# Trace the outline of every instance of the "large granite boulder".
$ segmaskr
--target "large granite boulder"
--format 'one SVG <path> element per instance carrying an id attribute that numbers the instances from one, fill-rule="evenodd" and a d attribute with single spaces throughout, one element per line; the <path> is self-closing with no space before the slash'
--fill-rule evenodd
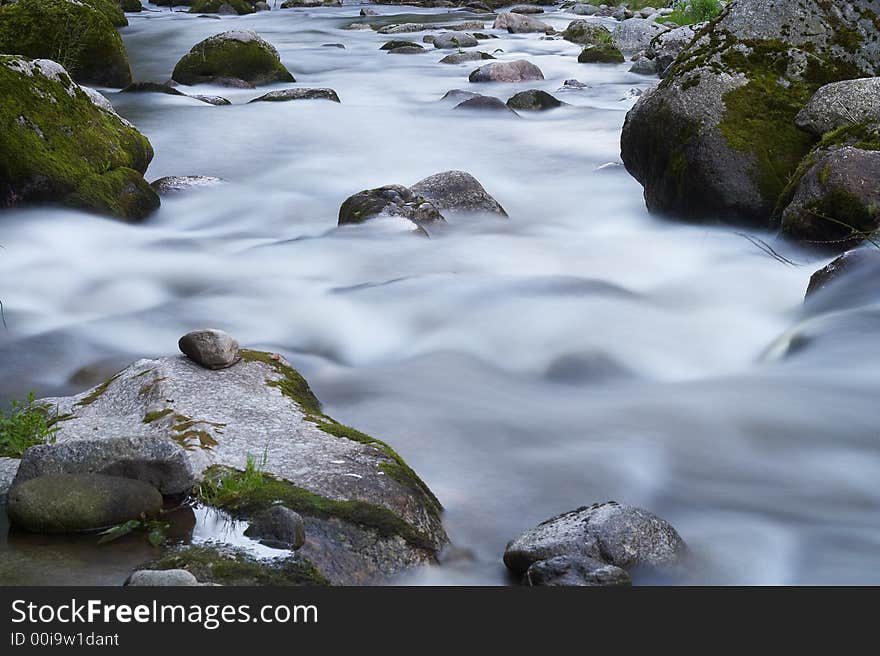
<path id="1" fill-rule="evenodd" d="M 816 136 L 797 128 L 796 117 L 819 87 L 832 82 L 874 74 L 880 63 L 880 39 L 872 0 L 738 0 L 729 4 L 718 18 L 708 24 L 676 60 L 661 83 L 641 97 L 626 118 L 621 141 L 622 158 L 629 172 L 643 184 L 648 209 L 698 221 L 723 221 L 769 228 L 771 215 L 791 177 L 816 141 Z"/>
<path id="2" fill-rule="evenodd" d="M 182 84 L 191 85 L 213 81 L 219 78 L 237 80 L 256 85 L 277 82 L 295 82 L 294 78 L 281 62 L 278 52 L 272 45 L 251 30 L 233 30 L 212 36 L 198 43 L 176 65 L 172 75 L 173 79 Z"/>
<path id="3" fill-rule="evenodd" d="M 0 55 L 0 166 L 0 208 L 37 203 L 61 204 L 133 221 L 141 220 L 159 206 L 159 198 L 142 176 L 154 154 L 150 142 L 129 123 L 117 115 L 105 97 L 90 89 L 78 86 L 60 65 L 52 61 Z"/>
<path id="4" fill-rule="evenodd" d="M 112 473 L 165 486 L 165 494 L 178 493 L 188 471 L 202 501 L 248 520 L 279 502 L 304 518 L 306 541 L 298 553 L 317 568 L 321 576 L 335 583 L 355 584 L 380 581 L 407 568 L 433 561 L 447 539 L 440 520 L 441 506 L 425 484 L 387 444 L 325 416 L 319 402 L 301 375 L 280 355 L 242 349 L 239 362 L 218 371 L 205 368 L 183 356 L 140 360 L 93 389 L 73 397 L 43 399 L 38 402 L 55 410 L 56 443 L 33 448 L 26 453 L 12 489 L 45 474 L 47 469 L 76 473 Z M 252 483 L 255 475 L 261 482 L 246 494 L 226 494 L 227 489 L 243 490 L 242 476 Z M 124 439 L 132 441 L 130 450 L 125 449 Z"/>
<path id="5" fill-rule="evenodd" d="M 91 0 L 87 3 L 76 0 L 19 0 L 14 3 L 0 6 L 0 53 L 23 56 L 35 59 L 52 59 L 64 67 L 77 82 L 114 87 L 123 87 L 131 83 L 131 73 L 125 47 L 115 26 L 128 24 L 118 6 L 104 0 Z"/>
<path id="6" fill-rule="evenodd" d="M 819 137 L 836 129 L 853 124 L 874 123 L 880 122 L 880 76 L 842 81 L 825 85 L 819 88 L 797 115 L 795 120 L 798 127 Z"/>

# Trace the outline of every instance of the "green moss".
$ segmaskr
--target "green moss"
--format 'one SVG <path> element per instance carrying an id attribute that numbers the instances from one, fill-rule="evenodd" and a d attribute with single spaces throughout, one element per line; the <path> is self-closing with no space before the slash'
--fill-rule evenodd
<path id="1" fill-rule="evenodd" d="M 250 14 L 255 12 L 254 6 L 245 0 L 195 0 L 192 5 L 189 13 L 218 13 L 221 6 L 228 5 L 232 7 L 238 15 Z"/>
<path id="2" fill-rule="evenodd" d="M 122 218 L 142 218 L 145 212 L 158 204 L 158 197 L 141 176 L 154 155 L 149 141 L 135 129 L 95 106 L 84 92 L 62 73 L 57 75 L 48 64 L 33 63 L 23 58 L 0 55 L 0 198 L 13 205 L 28 203 L 59 203 L 104 212 Z M 45 66 L 46 74 L 40 72 L 40 66 Z"/>
<path id="3" fill-rule="evenodd" d="M 190 430 L 171 436 L 171 439 L 187 450 L 191 451 L 196 448 L 200 448 L 209 451 L 218 444 L 217 440 L 207 431 L 199 430 Z"/>
<path id="4" fill-rule="evenodd" d="M 199 488 L 199 496 L 205 503 L 223 509 L 238 517 L 247 518 L 277 503 L 281 503 L 303 515 L 323 519 L 337 519 L 376 530 L 381 535 L 387 537 L 400 536 L 408 543 L 418 548 L 431 549 L 435 546 L 429 536 L 423 535 L 394 513 L 383 507 L 356 500 L 338 501 L 324 497 L 264 472 L 259 485 L 244 485 L 236 479 L 246 476 L 246 472 L 216 465 L 206 469 L 203 481 Z"/>
<path id="5" fill-rule="evenodd" d="M 200 545 L 180 548 L 169 553 L 149 566 L 154 569 L 184 569 L 190 572 L 201 582 L 209 582 L 227 585 L 300 586 L 327 586 L 329 582 L 312 562 L 301 556 L 261 561 L 255 559 L 242 550 L 225 547 L 221 550 L 213 547 Z"/>
<path id="6" fill-rule="evenodd" d="M 172 413 L 174 411 L 169 408 L 159 411 L 155 411 L 147 412 L 143 419 L 143 424 L 149 424 L 154 422 Z"/>
<path id="7" fill-rule="evenodd" d="M 115 28 L 112 10 L 104 0 L 89 0 L 90 4 L 76 3 L 65 0 L 19 0 L 15 4 L 0 6 L 0 52 L 22 55 L 27 57 L 51 59 L 63 65 L 77 81 L 122 88 L 131 82 L 131 74 L 123 42 Z"/>
<path id="8" fill-rule="evenodd" d="M 241 41 L 216 35 L 197 44 L 176 65 L 171 78 L 182 84 L 191 85 L 211 81 L 218 77 L 236 78 L 255 84 L 263 84 L 275 82 L 295 82 L 294 78 L 281 62 L 278 54 L 264 42 L 254 41 Z"/>
<path id="9" fill-rule="evenodd" d="M 121 374 L 121 372 L 116 374 L 106 381 L 96 387 L 84 398 L 74 405 L 78 407 L 85 407 L 89 406 L 99 399 L 107 390 L 110 386 Z"/>
<path id="10" fill-rule="evenodd" d="M 306 380 L 293 368 L 283 362 L 280 356 L 265 352 L 246 349 L 240 349 L 240 355 L 242 360 L 250 362 L 261 362 L 271 367 L 281 380 L 271 380 L 267 382 L 268 385 L 279 388 L 282 393 L 296 402 L 305 413 L 313 415 L 323 415 L 320 402 L 310 388 Z"/>
<path id="11" fill-rule="evenodd" d="M 578 57 L 578 63 L 623 63 L 625 60 L 619 49 L 610 44 L 600 44 L 585 47 Z"/>

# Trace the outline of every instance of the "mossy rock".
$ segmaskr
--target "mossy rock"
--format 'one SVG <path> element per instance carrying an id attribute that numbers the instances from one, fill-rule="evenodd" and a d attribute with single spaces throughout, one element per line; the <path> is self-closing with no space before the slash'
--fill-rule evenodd
<path id="1" fill-rule="evenodd" d="M 113 25 L 117 27 L 124 27 L 128 25 L 128 21 L 124 14 L 124 10 L 120 0 L 76 0 L 83 4 L 88 5 L 108 18 Z"/>
<path id="2" fill-rule="evenodd" d="M 128 478 L 95 474 L 52 474 L 31 479 L 14 485 L 9 492 L 7 510 L 13 525 L 31 532 L 42 533 L 63 533 L 102 529 L 140 518 L 158 515 L 162 507 L 162 496 L 155 488 L 144 482 Z"/>
<path id="3" fill-rule="evenodd" d="M 59 62 L 77 82 L 113 87 L 124 87 L 131 82 L 131 72 L 124 44 L 112 18 L 116 12 L 125 20 L 118 7 L 103 0 L 89 0 L 89 4 L 66 0 L 20 0 L 14 4 L 0 7 L 0 52 L 20 54 L 32 58 L 50 59 Z"/>
<path id="4" fill-rule="evenodd" d="M 142 12 L 143 8 L 141 0 L 117 0 L 123 12 L 136 13 Z"/>
<path id="5" fill-rule="evenodd" d="M 159 206 L 159 198 L 141 177 L 154 155 L 149 141 L 132 126 L 115 114 L 106 99 L 93 92 L 105 105 L 99 107 L 88 93 L 72 81 L 64 69 L 55 62 L 0 55 L 0 206 L 8 207 L 32 203 L 59 204 L 78 207 L 129 220 L 140 220 Z"/>
<path id="6" fill-rule="evenodd" d="M 218 78 L 228 78 L 239 79 L 252 84 L 266 84 L 276 82 L 295 82 L 294 78 L 281 62 L 278 52 L 271 44 L 261 38 L 254 32 L 246 30 L 233 30 L 210 37 L 198 43 L 176 64 L 172 77 L 176 81 L 182 84 L 191 85 L 210 82 Z"/>
<path id="7" fill-rule="evenodd" d="M 583 49 L 578 58 L 578 63 L 623 63 L 625 60 L 620 50 L 611 44 L 601 44 L 599 45 L 588 46 Z"/>
<path id="8" fill-rule="evenodd" d="M 581 45 L 595 45 L 611 43 L 611 32 L 601 24 L 580 19 L 571 22 L 561 35 L 565 40 Z"/>
<path id="9" fill-rule="evenodd" d="M 227 5 L 232 7 L 239 16 L 256 12 L 253 5 L 245 0 L 195 0 L 190 10 L 190 13 L 200 13 L 204 14 L 219 13 L 220 7 Z"/>
<path id="10" fill-rule="evenodd" d="M 675 60 L 659 86 L 642 96 L 627 116 L 621 140 L 621 154 L 628 171 L 643 184 L 649 210 L 691 220 L 745 224 L 767 229 L 780 196 L 818 138 L 797 128 L 796 116 L 820 86 L 831 82 L 871 75 L 880 67 L 880 50 L 874 45 L 880 38 L 880 23 L 868 0 L 849 3 L 842 0 L 739 0 L 727 6 L 721 15 L 699 30 L 693 42 Z"/>

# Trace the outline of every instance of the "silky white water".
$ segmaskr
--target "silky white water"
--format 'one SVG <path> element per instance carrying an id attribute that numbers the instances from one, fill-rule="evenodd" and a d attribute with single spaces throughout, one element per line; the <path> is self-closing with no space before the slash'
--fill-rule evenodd
<path id="1" fill-rule="evenodd" d="M 469 84 L 467 75 L 477 64 L 437 64 L 448 51 L 393 56 L 377 48 L 387 40 L 423 37 L 337 29 L 359 19 L 357 7 L 273 11 L 244 17 L 201 18 L 152 6 L 122 30 L 136 80 L 164 82 L 193 43 L 229 28 L 252 28 L 276 46 L 298 83 L 250 90 L 203 86 L 185 92 L 224 95 L 234 104 L 221 108 L 178 96 L 103 92 L 150 139 L 157 154 L 146 176 L 213 175 L 228 185 L 164 199 L 160 211 L 139 226 L 60 209 L 14 210 L 0 216 L 0 293 L 7 327 L 0 329 L 0 398 L 75 393 L 136 358 L 173 354 L 180 334 L 204 325 L 228 330 L 245 346 L 281 351 L 304 373 L 330 416 L 390 442 L 444 502 L 447 532 L 466 556 L 405 576 L 402 583 L 508 584 L 501 558 L 507 540 L 555 513 L 609 499 L 645 507 L 673 523 L 695 553 L 689 582 L 735 584 L 880 584 L 880 446 L 875 409 L 880 370 L 878 294 L 870 288 L 802 304 L 809 275 L 827 261 L 755 233 L 797 264 L 780 263 L 734 229 L 687 225 L 647 214 L 639 186 L 619 164 L 619 131 L 637 93 L 657 80 L 627 73 L 628 66 L 577 64 L 578 45 L 537 35 L 504 35 L 479 45 L 503 60 L 526 58 L 542 68 L 546 81 L 535 84 Z M 353 192 L 386 184 L 409 184 L 448 168 L 469 171 L 503 204 L 511 218 L 455 219 L 428 239 L 369 226 L 336 230 L 338 207 Z M 554 111 L 520 115 L 455 111 L 439 98 L 455 87 L 507 98 L 518 90 L 541 87 L 570 104 Z M 335 88 L 343 102 L 246 103 L 266 91 L 289 86 Z M 59 559 L 54 581 L 118 582 L 124 567 L 102 574 L 100 562 Z M 435 16 L 446 10 L 375 7 L 381 13 Z M 540 18 L 561 29 L 575 16 L 553 12 Z M 568 77 L 590 84 L 586 90 L 556 93 Z M 27 549 L 16 548 L 14 557 L 27 562 Z"/>

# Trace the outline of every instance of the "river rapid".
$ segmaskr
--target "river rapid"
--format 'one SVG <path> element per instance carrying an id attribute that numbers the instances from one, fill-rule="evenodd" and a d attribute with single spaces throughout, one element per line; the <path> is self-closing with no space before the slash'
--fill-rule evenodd
<path id="1" fill-rule="evenodd" d="M 226 96 L 233 105 L 220 108 L 182 97 L 101 90 L 151 141 L 157 154 L 146 176 L 217 175 L 228 185 L 163 199 L 161 210 L 141 225 L 129 225 L 60 208 L 4 212 L 0 254 L 0 292 L 6 325 L 0 328 L 0 400 L 80 392 L 137 358 L 173 354 L 180 334 L 203 325 L 225 329 L 246 346 L 281 351 L 307 377 L 329 415 L 389 442 L 427 482 L 446 507 L 445 524 L 459 554 L 446 564 L 411 572 L 400 584 L 508 584 L 501 558 L 507 540 L 559 511 L 610 499 L 647 508 L 674 524 L 695 554 L 688 582 L 707 584 L 879 584 L 880 572 L 880 448 L 876 404 L 880 372 L 878 288 L 864 281 L 802 301 L 810 274 L 828 261 L 776 241 L 774 235 L 684 224 L 647 214 L 639 185 L 619 164 L 619 131 L 637 93 L 657 80 L 628 73 L 629 65 L 577 64 L 578 45 L 505 32 L 479 46 L 504 60 L 526 58 L 542 68 L 546 81 L 536 84 L 469 84 L 474 64 L 440 65 L 441 51 L 393 56 L 377 48 L 392 37 L 420 41 L 423 34 L 387 36 L 338 28 L 359 19 L 359 6 L 265 12 L 244 17 L 202 18 L 151 6 L 122 30 L 136 80 L 165 82 L 178 59 L 202 38 L 231 28 L 251 28 L 276 46 L 298 83 L 251 90 L 205 86 L 191 92 Z M 454 219 L 429 239 L 368 226 L 336 229 L 339 204 L 358 190 L 394 183 L 407 185 L 448 168 L 470 171 L 506 209 L 510 219 Z M 130 544 L 88 557 L 80 539 L 0 539 L 0 557 L 21 583 L 119 583 L 150 549 Z M 506 98 L 524 88 L 542 88 L 570 104 L 557 110 L 519 116 L 456 111 L 440 97 L 458 87 Z M 245 103 L 272 88 L 333 87 L 343 102 Z M 390 21 L 475 19 L 475 15 L 447 10 L 373 6 L 383 16 L 410 14 Z M 577 17 L 553 11 L 539 18 L 559 29 Z M 569 77 L 590 88 L 556 93 Z M 767 241 L 791 263 L 770 256 L 756 239 Z"/>

